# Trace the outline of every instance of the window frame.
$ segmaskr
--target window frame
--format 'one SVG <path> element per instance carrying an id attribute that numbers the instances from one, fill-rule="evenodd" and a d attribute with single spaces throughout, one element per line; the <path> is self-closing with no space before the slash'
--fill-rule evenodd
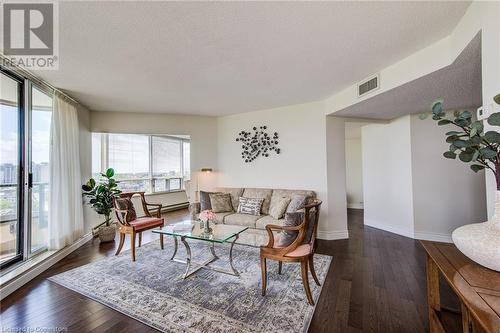
<path id="1" fill-rule="evenodd" d="M 140 135 L 148 137 L 148 147 L 149 159 L 148 178 L 140 178 L 120 179 L 119 182 L 144 181 L 148 181 L 150 192 L 146 191 L 144 192 L 148 195 L 155 195 L 180 192 L 185 191 L 184 181 L 191 178 L 191 172 L 189 169 L 189 178 L 185 177 L 184 162 L 184 143 L 191 143 L 191 139 L 182 138 L 169 135 L 147 134 L 125 133 L 103 133 L 95 132 L 91 134 L 100 134 L 101 138 L 101 148 L 100 157 L 101 161 L 100 165 L 101 169 L 100 172 L 104 173 L 109 166 L 109 134 L 132 135 Z M 180 167 L 181 177 L 153 177 L 153 137 L 158 137 L 165 138 L 177 141 L 180 143 Z M 166 190 L 160 191 L 155 191 L 155 179 L 166 179 Z M 180 188 L 172 190 L 170 190 L 170 181 L 174 179 L 179 179 L 180 183 Z"/>

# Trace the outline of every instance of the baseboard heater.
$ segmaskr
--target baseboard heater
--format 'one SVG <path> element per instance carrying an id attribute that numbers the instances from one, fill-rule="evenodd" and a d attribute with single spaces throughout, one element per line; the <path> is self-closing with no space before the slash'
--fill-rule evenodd
<path id="1" fill-rule="evenodd" d="M 169 212 L 177 210 L 184 209 L 189 207 L 189 202 L 182 202 L 184 203 L 180 203 L 166 206 L 162 207 L 162 212 Z"/>

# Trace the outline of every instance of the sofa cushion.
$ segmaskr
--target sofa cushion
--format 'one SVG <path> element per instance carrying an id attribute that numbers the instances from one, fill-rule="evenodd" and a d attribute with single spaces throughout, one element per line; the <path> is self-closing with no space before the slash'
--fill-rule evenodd
<path id="1" fill-rule="evenodd" d="M 218 212 L 220 213 L 215 213 L 216 218 L 215 216 L 214 222 L 217 224 L 223 224 L 224 222 L 224 218 L 229 215 L 234 214 L 234 212 Z"/>
<path id="2" fill-rule="evenodd" d="M 296 239 L 298 235 L 298 231 L 288 231 L 282 230 L 277 236 L 275 240 L 276 242 L 276 247 L 285 247 L 291 244 Z M 293 226 L 291 227 L 299 226 L 304 220 L 304 212 L 295 212 L 293 213 L 286 213 L 285 216 L 284 226 Z"/>
<path id="3" fill-rule="evenodd" d="M 242 188 L 232 188 L 222 187 L 215 190 L 218 192 L 224 193 L 228 193 L 231 195 L 231 199 L 232 205 L 234 211 L 237 211 L 239 203 L 239 199 L 243 194 L 244 189 Z"/>
<path id="4" fill-rule="evenodd" d="M 279 219 L 283 217 L 286 210 L 291 200 L 290 198 L 286 197 L 280 197 L 272 195 L 271 199 L 269 213 L 269 215 L 275 219 Z"/>
<path id="5" fill-rule="evenodd" d="M 259 218 L 256 222 L 256 226 L 254 226 L 258 229 L 265 229 L 266 226 L 270 224 L 276 225 L 280 225 L 280 226 L 284 225 L 284 219 L 275 219 L 269 215 L 266 215 L 266 216 Z"/>
<path id="6" fill-rule="evenodd" d="M 251 198 L 264 198 L 264 201 L 261 208 L 261 213 L 266 215 L 269 213 L 270 201 L 273 191 L 272 189 L 256 188 L 245 188 L 245 189 L 242 196 L 244 197 Z"/>
<path id="7" fill-rule="evenodd" d="M 316 193 L 314 191 L 308 190 L 298 190 L 278 189 L 274 189 L 272 195 L 272 196 L 281 197 L 286 197 L 291 198 L 296 195 L 305 196 L 307 200 L 307 204 L 311 203 L 316 197 Z"/>
<path id="8" fill-rule="evenodd" d="M 299 195 L 294 195 L 291 200 L 286 210 L 286 213 L 292 213 L 296 212 L 300 210 L 304 210 L 304 208 L 306 204 L 307 199 L 305 196 Z"/>
<path id="9" fill-rule="evenodd" d="M 217 193 L 219 192 L 212 192 L 200 191 L 199 196 L 200 194 L 200 211 L 207 210 L 211 210 L 212 208 L 210 198 L 210 194 Z"/>
<path id="10" fill-rule="evenodd" d="M 255 227 L 256 221 L 261 217 L 259 216 L 250 215 L 246 214 L 235 213 L 229 215 L 224 218 L 224 224 L 235 225 L 247 226 L 251 227 Z"/>
<path id="11" fill-rule="evenodd" d="M 125 210 L 127 211 L 126 218 L 126 222 L 129 222 L 137 219 L 137 215 L 133 204 L 131 199 L 127 197 L 123 198 L 119 198 L 115 199 L 115 203 L 117 208 L 120 210 Z"/>
<path id="12" fill-rule="evenodd" d="M 264 199 L 262 198 L 250 198 L 240 197 L 239 202 L 237 213 L 253 215 L 258 216 L 260 216 L 262 204 Z"/>
<path id="13" fill-rule="evenodd" d="M 213 212 L 217 213 L 224 212 L 231 212 L 233 211 L 231 202 L 231 198 L 230 194 L 226 193 L 211 193 L 210 195 L 209 193 L 211 205 Z"/>

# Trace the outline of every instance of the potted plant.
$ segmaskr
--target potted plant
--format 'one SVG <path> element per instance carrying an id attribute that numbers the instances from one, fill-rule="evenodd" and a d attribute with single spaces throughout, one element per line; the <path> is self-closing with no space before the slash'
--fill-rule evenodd
<path id="1" fill-rule="evenodd" d="M 87 197 L 90 199 L 88 203 L 99 215 L 104 215 L 105 221 L 93 228 L 93 234 L 97 234 L 101 242 L 106 242 L 113 241 L 116 233 L 115 226 L 111 224 L 112 220 L 111 216 L 113 209 L 113 198 L 118 196 L 121 192 L 117 186 L 117 181 L 113 179 L 114 171 L 112 168 L 108 168 L 105 173 L 101 173 L 101 178 L 98 183 L 92 177 L 82 186 L 83 196 Z"/>
<path id="2" fill-rule="evenodd" d="M 452 236 L 453 241 L 459 250 L 471 259 L 480 264 L 493 270 L 500 271 L 500 133 L 494 130 L 485 131 L 482 120 L 474 120 L 471 111 L 455 111 L 452 118 L 443 110 L 442 99 L 433 103 L 431 107 L 432 119 L 436 121 L 439 126 L 454 125 L 457 129 L 446 133 L 446 142 L 450 144 L 449 150 L 443 153 L 444 158 L 454 159 L 458 158 L 461 162 L 471 163 L 470 168 L 475 172 L 482 170 L 490 170 L 495 176 L 497 188 L 494 217 L 489 222 L 471 224 L 460 227 L 453 231 Z M 500 111 L 488 116 L 487 123 L 492 126 L 500 126 Z M 500 93 L 494 97 L 494 101 L 500 105 Z M 428 114 L 420 114 L 421 119 L 427 118 Z"/>

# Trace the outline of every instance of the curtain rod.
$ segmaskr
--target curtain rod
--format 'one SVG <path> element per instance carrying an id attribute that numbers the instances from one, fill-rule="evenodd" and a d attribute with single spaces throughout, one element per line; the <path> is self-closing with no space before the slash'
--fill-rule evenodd
<path id="1" fill-rule="evenodd" d="M 85 107 L 85 106 L 61 90 L 45 81 L 39 78 L 27 70 L 12 63 L 9 58 L 4 55 L 0 52 L 0 58 L 2 58 L 2 64 L 8 63 L 10 65 L 6 68 L 12 71 L 26 79 L 33 81 L 38 84 L 45 86 L 51 89 L 55 92 L 59 93 L 74 103 Z"/>

